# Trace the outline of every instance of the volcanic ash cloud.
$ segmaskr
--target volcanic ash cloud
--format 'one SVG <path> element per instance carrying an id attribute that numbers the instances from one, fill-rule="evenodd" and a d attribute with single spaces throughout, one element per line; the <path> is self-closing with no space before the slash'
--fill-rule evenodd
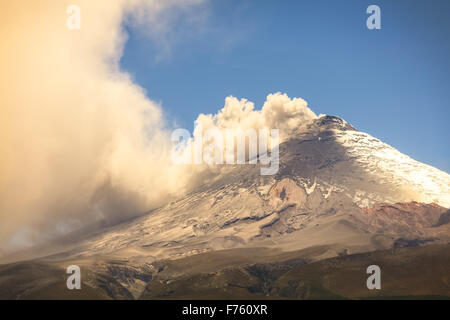
<path id="1" fill-rule="evenodd" d="M 76 4 L 81 8 L 81 30 L 69 30 L 66 25 L 68 2 L 47 0 L 1 2 L 0 67 L 2 74 L 0 81 L 0 249 L 8 251 L 31 245 L 99 222 L 109 225 L 144 212 L 181 195 L 203 181 L 208 172 L 203 168 L 190 169 L 172 164 L 170 131 L 165 123 L 162 108 L 147 97 L 143 89 L 134 83 L 127 74 L 120 70 L 119 64 L 126 38 L 122 21 L 135 21 L 134 27 L 151 30 L 149 35 L 161 39 L 170 28 L 170 12 L 182 9 L 183 14 L 195 14 L 197 1 L 78 0 Z M 289 99 L 285 94 L 270 94 L 261 110 L 255 110 L 251 102 L 230 97 L 226 98 L 225 107 L 216 115 L 199 115 L 197 122 L 205 127 L 230 128 L 279 128 L 282 135 L 315 116 L 302 99 Z"/>

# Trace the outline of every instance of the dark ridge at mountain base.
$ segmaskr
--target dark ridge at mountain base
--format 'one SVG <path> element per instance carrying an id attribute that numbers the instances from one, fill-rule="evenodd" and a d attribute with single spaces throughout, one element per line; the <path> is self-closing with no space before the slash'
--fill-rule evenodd
<path id="1" fill-rule="evenodd" d="M 89 267 L 82 267 L 82 290 L 67 290 L 66 285 L 67 276 L 61 264 L 38 262 L 19 263 L 0 266 L 0 299 L 428 299 L 450 299 L 450 244 L 402 248 L 348 255 L 344 252 L 338 257 L 312 262 L 328 251 L 331 247 L 323 246 L 292 252 L 283 252 L 263 248 L 222 250 L 169 261 L 161 261 L 146 270 L 130 266 L 118 261 L 97 261 Z M 366 286 L 367 277 L 366 268 L 373 263 L 381 268 L 381 290 L 368 290 Z M 139 295 L 126 287 L 123 280 L 135 285 L 141 282 Z M 99 265 L 103 266 L 103 270 L 98 269 Z"/>
<path id="2" fill-rule="evenodd" d="M 291 260 L 275 263 L 226 268 L 210 273 L 203 273 L 166 280 L 154 279 L 142 294 L 141 299 L 279 299 L 422 299 L 426 298 L 435 299 L 450 299 L 450 245 L 431 245 L 422 247 L 395 249 L 343 256 L 310 263 L 300 260 Z M 366 272 L 367 266 L 377 264 L 381 269 L 381 290 L 368 290 L 365 282 L 369 276 Z"/>

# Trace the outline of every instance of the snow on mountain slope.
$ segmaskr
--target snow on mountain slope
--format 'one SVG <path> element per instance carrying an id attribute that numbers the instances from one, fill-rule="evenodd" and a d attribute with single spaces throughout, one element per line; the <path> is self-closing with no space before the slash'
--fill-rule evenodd
<path id="1" fill-rule="evenodd" d="M 434 202 L 445 207 L 450 207 L 450 175 L 431 166 L 418 162 L 385 143 L 365 133 L 357 131 L 336 131 L 337 140 L 346 148 L 349 155 L 356 162 L 366 169 L 370 173 L 377 175 L 382 183 L 396 184 L 400 188 L 407 186 L 417 192 L 410 197 L 417 201 L 428 203 Z"/>

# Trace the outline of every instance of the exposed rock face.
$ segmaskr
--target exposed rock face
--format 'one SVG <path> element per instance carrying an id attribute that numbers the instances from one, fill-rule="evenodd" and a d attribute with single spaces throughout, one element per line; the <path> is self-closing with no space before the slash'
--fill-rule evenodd
<path id="1" fill-rule="evenodd" d="M 399 222 L 415 226 L 418 229 L 429 227 L 431 227 L 436 224 L 441 216 L 447 209 L 436 204 L 426 204 L 415 202 L 411 202 L 407 203 L 383 204 L 377 204 L 376 206 L 363 210 L 370 216 L 370 220 L 374 222 L 379 219 L 387 219 L 393 222 Z"/>
<path id="2" fill-rule="evenodd" d="M 390 230 L 398 235 L 405 235 L 421 237 L 434 234 L 429 229 L 436 226 L 441 217 L 447 210 L 447 209 L 436 204 L 426 204 L 415 202 L 408 202 L 410 203 L 378 204 L 371 208 L 363 209 L 363 211 L 368 215 L 369 231 L 384 230 Z"/>
<path id="3" fill-rule="evenodd" d="M 319 117 L 317 120 L 307 124 L 304 128 L 300 128 L 299 132 L 311 132 L 319 129 L 323 130 L 325 129 L 330 130 L 334 129 L 335 130 L 348 131 L 346 130 L 357 131 L 353 126 L 344 120 L 336 116 L 327 115 Z"/>
<path id="4" fill-rule="evenodd" d="M 279 208 L 284 206 L 295 205 L 298 207 L 305 207 L 307 200 L 307 195 L 305 191 L 302 187 L 298 186 L 296 182 L 289 178 L 284 178 L 281 180 L 276 182 L 269 192 L 268 197 L 270 204 L 275 208 Z"/>

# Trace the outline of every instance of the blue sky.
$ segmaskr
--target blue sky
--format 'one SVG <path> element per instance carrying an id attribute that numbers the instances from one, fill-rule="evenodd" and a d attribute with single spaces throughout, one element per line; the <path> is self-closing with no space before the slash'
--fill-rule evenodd
<path id="1" fill-rule="evenodd" d="M 193 122 L 199 113 L 216 113 L 223 105 L 225 97 L 231 95 L 253 101 L 257 108 L 261 108 L 267 94 L 277 92 L 287 93 L 290 97 L 303 97 L 316 114 L 324 113 L 340 116 L 361 130 L 369 133 L 416 159 L 450 172 L 449 128 L 450 102 L 450 0 L 388 0 L 342 0 L 288 1 L 217 0 L 207 2 L 188 14 L 175 15 L 170 30 L 163 39 L 148 37 L 146 33 L 130 25 L 125 26 L 129 34 L 120 67 L 131 74 L 135 82 L 145 88 L 149 97 L 161 103 L 169 121 L 175 120 L 179 126 L 192 130 Z M 381 7 L 382 30 L 368 30 L 366 26 L 366 7 L 375 3 Z"/>

